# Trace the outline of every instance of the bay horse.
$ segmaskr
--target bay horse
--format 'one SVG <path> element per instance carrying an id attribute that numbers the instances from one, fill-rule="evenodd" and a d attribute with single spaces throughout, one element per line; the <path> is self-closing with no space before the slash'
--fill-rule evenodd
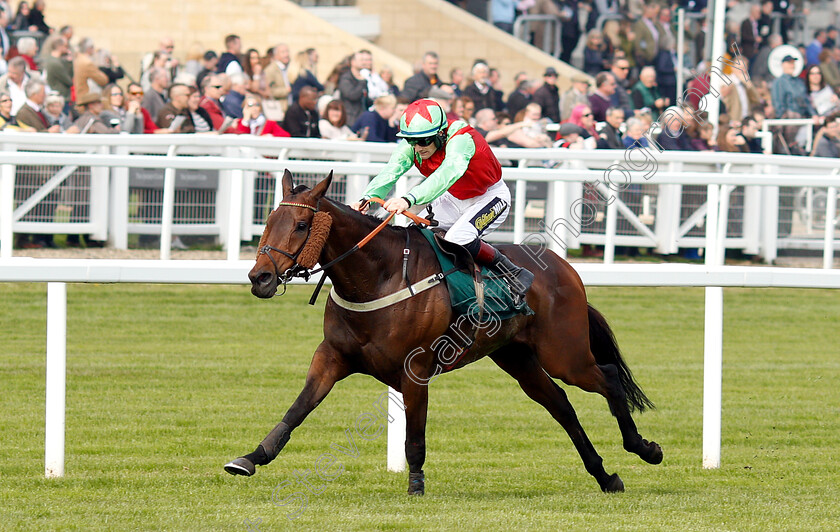
<path id="1" fill-rule="evenodd" d="M 641 437 L 630 414 L 634 410 L 642 411 L 653 406 L 634 380 L 604 317 L 587 302 L 583 282 L 569 263 L 549 251 L 542 256 L 546 269 L 531 267 L 536 277 L 525 299 L 534 314 L 517 315 L 503 322 L 493 335 L 479 329 L 473 345 L 456 364 L 444 367 L 443 372 L 454 370 L 487 356 L 516 380 L 527 395 L 545 408 L 568 433 L 585 466 L 605 493 L 625 490 L 619 475 L 607 473 L 565 393 L 553 379 L 603 395 L 618 423 L 625 449 L 651 464 L 659 464 L 664 457 L 659 445 Z M 326 396 L 338 381 L 354 373 L 367 374 L 402 393 L 407 423 L 405 449 L 409 470 L 409 494 L 424 494 L 425 431 L 429 389 L 425 384 L 439 369 L 432 344 L 446 332 L 454 318 L 445 282 L 376 311 L 358 312 L 339 306 L 331 296 L 325 305 L 324 339 L 315 350 L 303 389 L 283 418 L 253 452 L 225 464 L 228 473 L 249 476 L 255 474 L 255 466 L 271 463 L 288 441 L 291 433 Z M 416 227 L 386 227 L 361 250 L 346 253 L 379 225 L 379 220 L 325 198 L 333 173 L 311 188 L 295 187 L 288 169 L 282 179 L 283 201 L 268 217 L 255 264 L 249 275 L 254 296 L 270 299 L 301 265 L 303 252 L 316 239 L 316 255 L 341 300 L 360 303 L 378 299 L 405 288 L 402 248 L 409 247 L 408 278 L 418 281 L 441 271 L 434 251 Z M 499 248 L 517 264 L 527 267 L 534 257 L 515 244 Z M 310 257 L 306 269 L 315 265 Z M 322 222 L 327 218 L 327 233 Z"/>

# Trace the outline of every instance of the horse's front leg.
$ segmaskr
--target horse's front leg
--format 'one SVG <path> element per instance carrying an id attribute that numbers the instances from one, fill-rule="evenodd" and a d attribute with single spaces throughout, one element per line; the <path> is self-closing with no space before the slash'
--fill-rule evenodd
<path id="1" fill-rule="evenodd" d="M 304 388 L 283 418 L 263 440 L 253 452 L 232 461 L 225 465 L 225 470 L 230 474 L 250 476 L 255 473 L 255 465 L 267 465 L 276 457 L 288 441 L 292 430 L 299 426 L 310 412 L 315 409 L 330 391 L 335 383 L 347 376 L 349 372 L 343 363 L 340 354 L 324 340 L 316 350 L 306 377 Z"/>
<path id="2" fill-rule="evenodd" d="M 428 386 L 424 384 L 419 384 L 409 379 L 404 378 L 401 386 L 406 410 L 406 436 L 405 449 L 406 457 L 409 467 L 409 478 L 408 495 L 423 495 L 425 491 L 425 479 L 423 469 L 425 458 L 425 431 L 428 401 Z"/>

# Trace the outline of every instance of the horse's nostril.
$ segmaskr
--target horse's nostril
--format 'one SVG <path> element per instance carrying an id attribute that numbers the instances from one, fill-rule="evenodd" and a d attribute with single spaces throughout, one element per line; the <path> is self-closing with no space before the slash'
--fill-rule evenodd
<path id="1" fill-rule="evenodd" d="M 262 285 L 266 285 L 270 284 L 273 276 L 274 275 L 268 272 L 263 272 L 265 273 L 260 274 L 256 279 L 257 284 Z"/>

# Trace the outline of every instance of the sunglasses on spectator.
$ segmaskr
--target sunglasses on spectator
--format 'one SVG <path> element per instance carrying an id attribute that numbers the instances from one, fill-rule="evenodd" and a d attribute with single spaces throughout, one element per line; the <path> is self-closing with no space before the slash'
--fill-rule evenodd
<path id="1" fill-rule="evenodd" d="M 629 66 L 616 66 L 617 69 L 622 70 L 629 70 Z"/>
<path id="2" fill-rule="evenodd" d="M 410 146 L 418 145 L 422 147 L 426 147 L 434 143 L 435 136 L 429 136 L 431 137 L 417 138 L 407 138 L 406 140 Z"/>
<path id="3" fill-rule="evenodd" d="M 0 99 L 0 103 L 3 103 L 9 102 L 13 101 L 9 98 L 4 98 L 6 99 Z"/>
<path id="4" fill-rule="evenodd" d="M 130 91 L 129 94 L 133 96 L 142 96 L 144 95 L 144 91 Z"/>
<path id="5" fill-rule="evenodd" d="M 580 116 L 585 117 L 590 117 L 594 115 L 590 112 L 590 113 L 583 114 Z"/>
<path id="6" fill-rule="evenodd" d="M 212 88 L 221 89 L 222 87 L 222 85 L 211 85 Z"/>
<path id="7" fill-rule="evenodd" d="M 117 96 L 122 97 L 123 95 L 123 93 L 121 92 L 114 92 L 113 94 L 112 92 L 110 96 L 114 97 Z"/>
<path id="8" fill-rule="evenodd" d="M 261 104 L 257 102 L 250 102 L 246 105 L 249 107 L 261 107 Z"/>

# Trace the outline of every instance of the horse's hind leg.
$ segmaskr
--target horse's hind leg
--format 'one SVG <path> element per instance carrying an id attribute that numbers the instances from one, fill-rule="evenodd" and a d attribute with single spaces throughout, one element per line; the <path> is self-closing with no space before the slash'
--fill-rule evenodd
<path id="1" fill-rule="evenodd" d="M 610 475 L 603 469 L 602 459 L 597 453 L 580 424 L 575 412 L 565 393 L 546 373 L 540 365 L 535 355 L 527 347 L 519 345 L 510 345 L 492 354 L 490 358 L 505 371 L 517 380 L 528 397 L 540 404 L 563 426 L 579 453 L 586 469 L 596 480 L 604 492 L 616 492 L 625 490 L 623 483 L 617 474 Z"/>
<path id="2" fill-rule="evenodd" d="M 293 430 L 302 423 L 305 418 L 326 396 L 337 381 L 347 376 L 349 372 L 340 362 L 340 355 L 324 341 L 316 350 L 309 369 L 303 389 L 280 423 L 266 436 L 253 452 L 232 461 L 225 465 L 225 470 L 231 474 L 249 476 L 255 474 L 255 465 L 267 465 L 276 457 L 288 441 Z"/>
<path id="3" fill-rule="evenodd" d="M 590 307 L 588 328 L 584 322 L 576 323 L 568 319 L 559 326 L 552 324 L 550 332 L 541 336 L 536 348 L 540 364 L 551 377 L 560 379 L 565 383 L 604 396 L 619 426 L 625 450 L 637 454 L 647 463 L 658 464 L 663 460 L 663 454 L 659 444 L 642 439 L 631 416 L 631 407 L 641 410 L 653 406 L 635 382 L 620 354 L 611 331 L 602 316 Z"/>

